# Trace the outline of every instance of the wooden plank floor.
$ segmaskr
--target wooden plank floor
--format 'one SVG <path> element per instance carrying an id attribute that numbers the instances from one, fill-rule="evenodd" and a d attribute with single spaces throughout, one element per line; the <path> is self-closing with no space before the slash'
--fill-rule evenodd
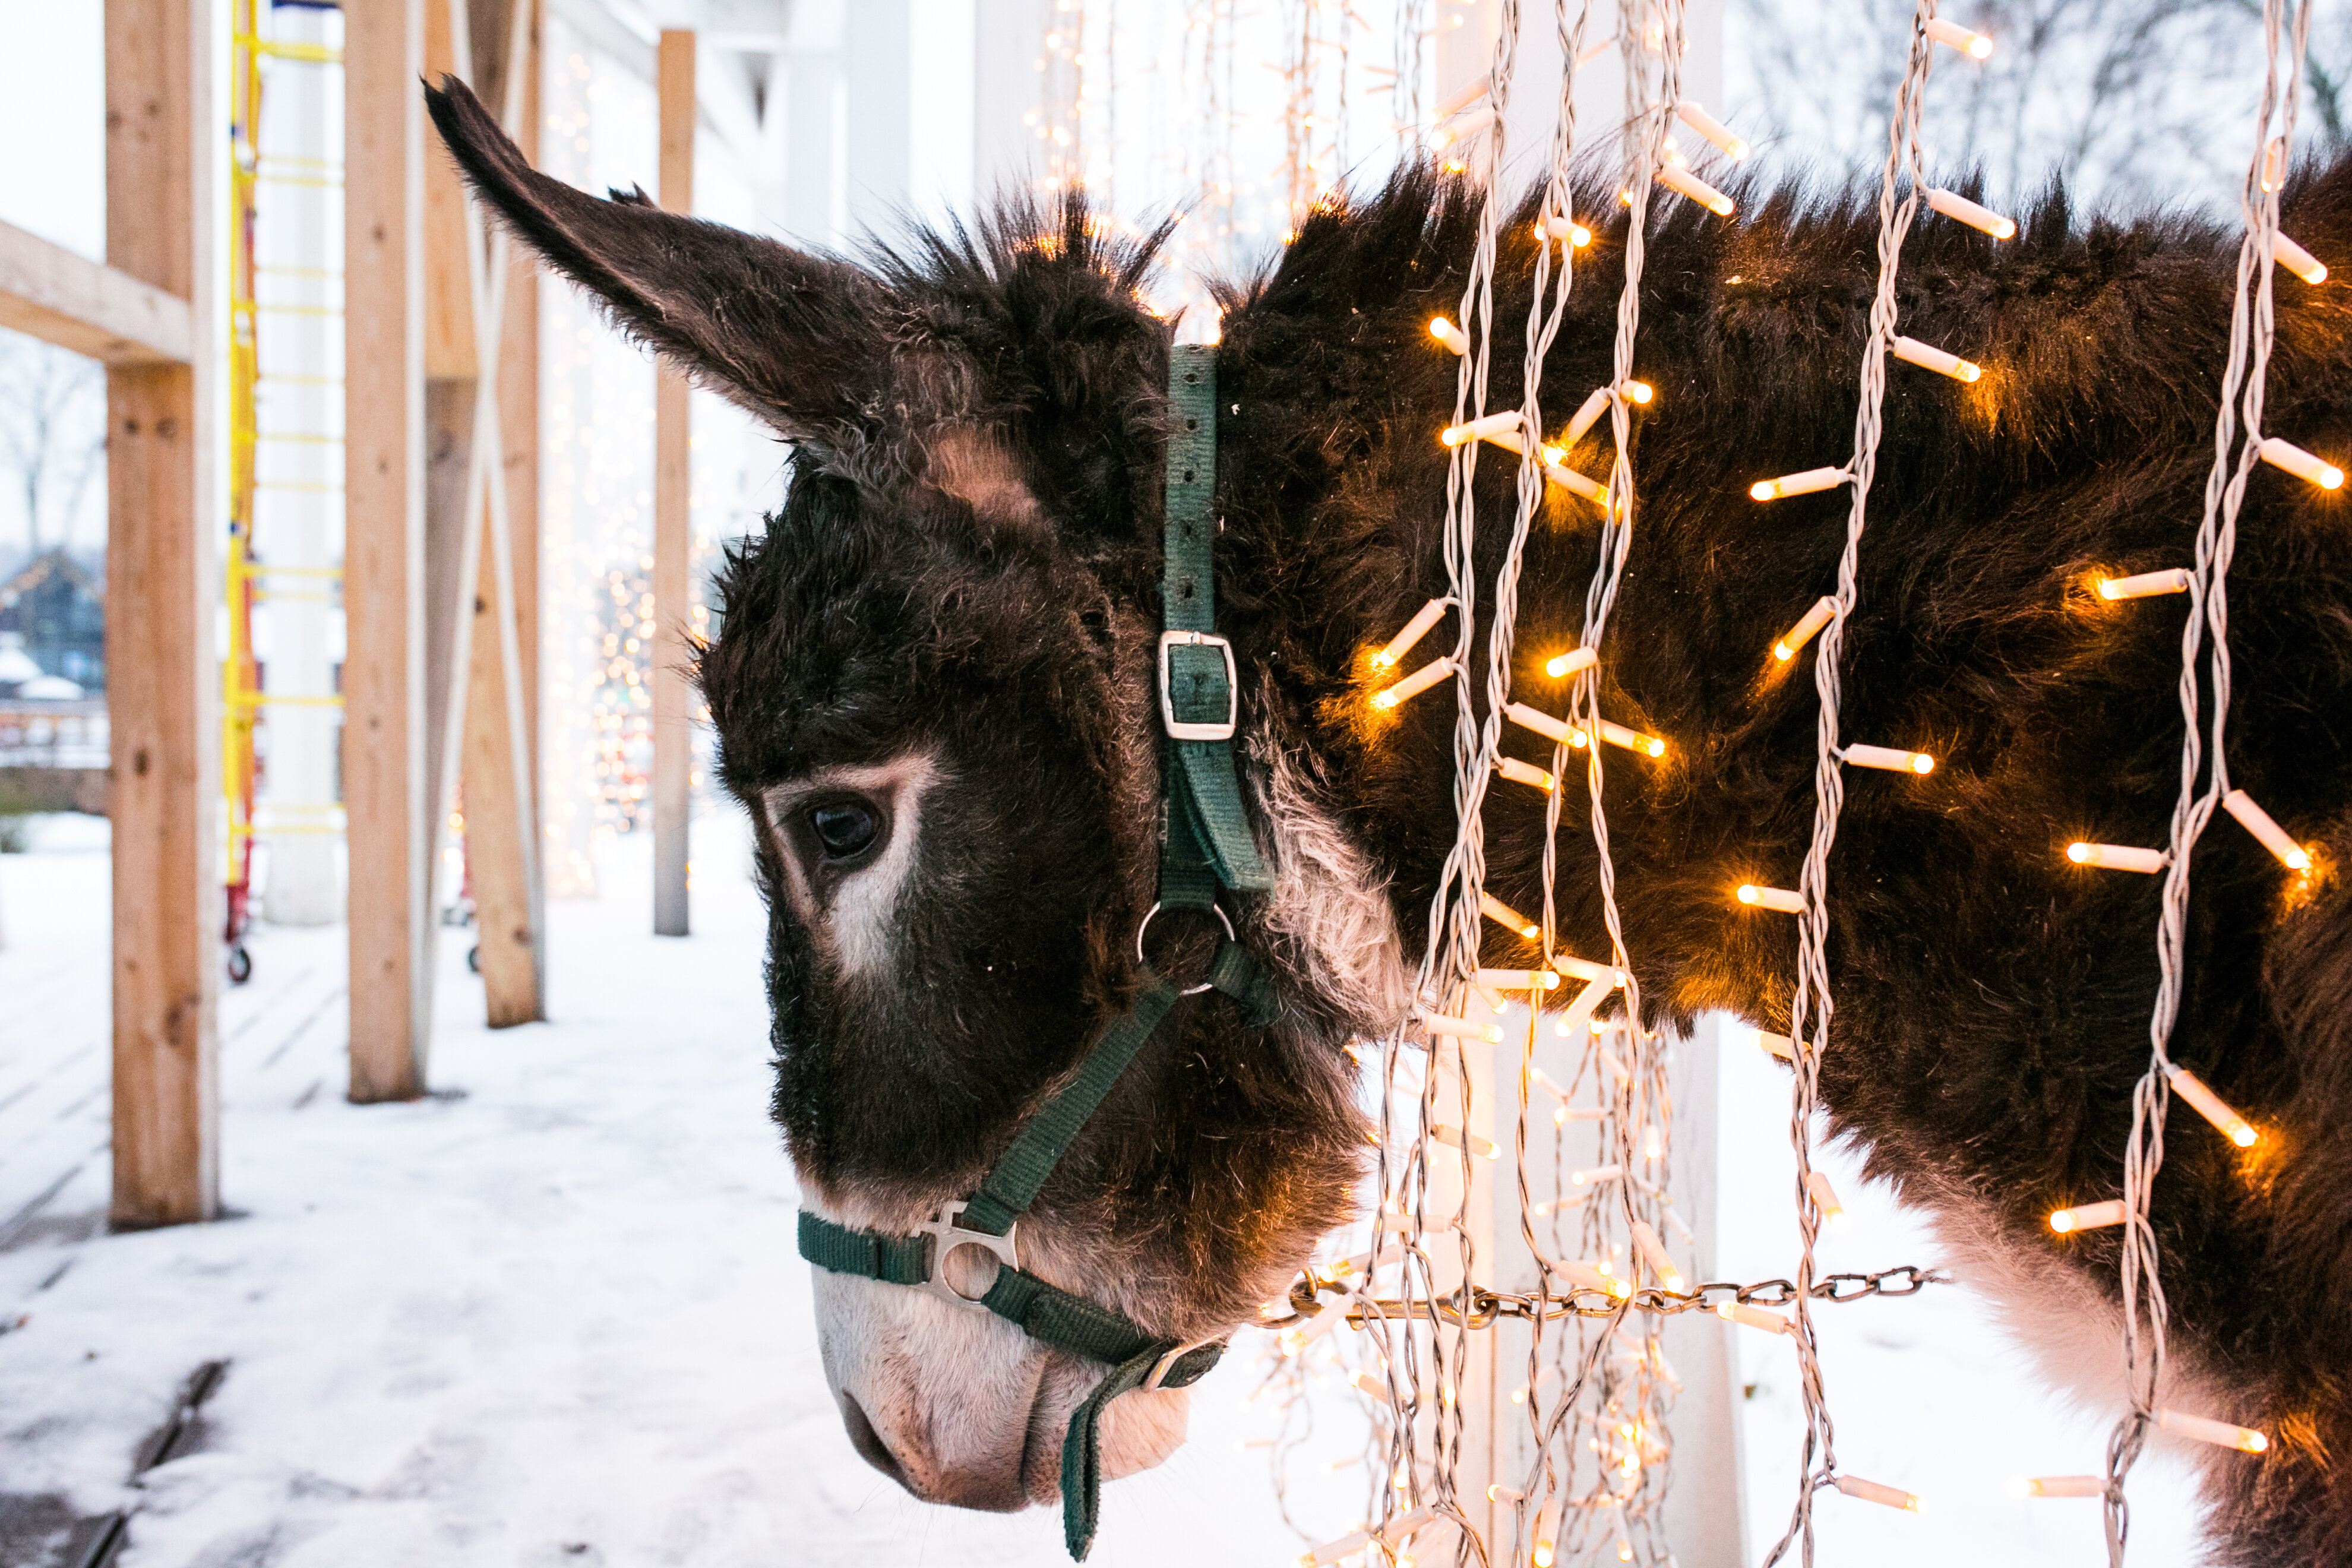
<path id="1" fill-rule="evenodd" d="M 108 1200 L 110 1131 L 109 866 L 102 840 L 88 849 L 0 858 L 0 1253 L 44 1243 L 85 1238 L 103 1226 Z M 237 1105 L 255 1100 L 339 1093 L 346 1033 L 345 942 L 341 927 L 299 929 L 258 925 L 247 940 L 256 968 L 246 986 L 223 984 L 220 1007 L 222 1097 L 226 1137 Z"/>

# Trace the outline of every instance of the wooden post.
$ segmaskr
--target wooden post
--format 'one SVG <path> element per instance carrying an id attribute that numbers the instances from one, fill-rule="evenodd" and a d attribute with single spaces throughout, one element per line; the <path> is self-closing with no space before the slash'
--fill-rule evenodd
<path id="1" fill-rule="evenodd" d="M 684 376 L 664 365 L 657 369 L 654 568 L 656 639 L 652 663 L 653 794 L 655 837 L 655 933 L 683 936 L 688 933 L 688 873 L 693 717 L 688 634 L 691 547 L 689 388 Z M 664 30 L 659 46 L 659 190 L 662 205 L 675 212 L 691 213 L 696 122 L 696 35 L 689 30 Z"/>
<path id="2" fill-rule="evenodd" d="M 478 959 L 488 1024 L 498 1028 L 543 1018 L 543 900 L 537 820 L 537 337 L 535 269 L 527 255 L 508 251 L 503 307 L 498 322 L 493 393 L 501 473 L 486 479 L 505 488 L 504 535 L 495 504 L 479 532 L 462 726 L 466 835 L 474 888 Z M 514 128 L 527 158 L 537 153 L 537 11 L 532 0 L 483 5 L 474 16 L 471 75 L 480 94 L 516 109 Z"/>
<path id="3" fill-rule="evenodd" d="M 213 546 L 215 405 L 207 394 L 211 341 L 213 184 L 210 0 L 108 0 L 104 15 L 109 263 L 121 273 L 190 303 L 188 364 L 116 365 L 108 371 L 109 555 L 107 609 L 113 877 L 112 1024 L 114 1226 L 127 1229 L 212 1218 L 218 1213 L 216 1007 L 223 900 L 216 845 L 220 735 L 213 617 L 219 589 Z"/>
<path id="4" fill-rule="evenodd" d="M 523 819 L 532 826 L 528 883 L 522 894 L 532 932 L 532 1016 L 544 1017 L 546 938 L 544 866 L 547 849 L 541 777 L 540 485 L 541 481 L 539 276 L 535 260 L 520 247 L 509 246 L 499 363 L 499 405 L 504 457 L 516 667 L 511 679 L 520 690 L 521 721 L 512 746 L 519 759 Z M 542 11 L 538 0 L 515 0 L 522 10 L 514 58 L 507 68 L 521 72 L 521 109 L 514 134 L 526 157 L 537 163 L 542 117 L 541 47 Z"/>
<path id="5" fill-rule="evenodd" d="M 350 860 L 351 1099 L 360 1102 L 413 1099 L 423 1093 L 430 1020 L 429 820 L 425 700 L 424 112 L 418 83 L 424 68 L 425 0 L 370 0 L 345 12 L 346 173 L 346 650 L 343 763 Z"/>

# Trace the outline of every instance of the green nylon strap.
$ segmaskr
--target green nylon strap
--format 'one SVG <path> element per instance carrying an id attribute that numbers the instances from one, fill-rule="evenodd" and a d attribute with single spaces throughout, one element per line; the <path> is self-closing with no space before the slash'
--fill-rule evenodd
<path id="1" fill-rule="evenodd" d="M 1115 1365 L 1163 1342 L 1118 1313 L 1060 1289 L 1026 1270 L 1000 1266 L 996 1280 L 981 1300 L 990 1310 L 1022 1327 L 1032 1338 L 1091 1360 Z"/>
<path id="2" fill-rule="evenodd" d="M 1170 429 L 1164 496 L 1163 626 L 1171 632 L 1214 632 L 1215 348 L 1211 345 L 1174 345 L 1170 352 Z M 1167 804 L 1160 900 L 1167 908 L 1207 909 L 1219 884 L 1244 891 L 1271 891 L 1273 877 L 1257 851 L 1244 814 L 1230 741 L 1169 740 L 1163 756 Z M 1234 712 L 1235 697 L 1223 647 L 1180 644 L 1165 647 L 1169 718 L 1182 723 L 1221 723 Z"/>
<path id="3" fill-rule="evenodd" d="M 1118 1364 L 1072 1415 L 1063 1446 L 1061 1470 L 1066 1547 L 1074 1561 L 1084 1561 L 1090 1548 L 1098 1520 L 1101 1475 L 1099 1429 L 1101 1415 L 1111 1400 L 1141 1385 L 1160 1359 L 1171 1346 L 1164 1343 Z M 1223 1347 L 1220 1342 L 1197 1347 L 1177 1360 L 1160 1386 L 1181 1387 L 1195 1382 L 1215 1365 Z"/>
<path id="4" fill-rule="evenodd" d="M 964 1227 L 1000 1237 L 1025 1212 L 1076 1135 L 1176 1000 L 1176 991 L 1156 977 L 1130 1008 L 1111 1026 L 1085 1058 L 1076 1078 L 1050 1099 L 1030 1120 L 969 1201 L 961 1222 Z"/>
<path id="5" fill-rule="evenodd" d="M 1206 983 L 1242 1004 L 1247 1009 L 1246 1021 L 1253 1026 L 1265 1026 L 1276 1020 L 1279 1007 L 1269 977 L 1244 949 L 1229 941 L 1221 942 Z"/>
<path id="6" fill-rule="evenodd" d="M 821 1268 L 904 1285 L 922 1285 L 929 1279 L 928 1237 L 898 1237 L 845 1227 L 803 1210 L 799 1214 L 798 1246 L 801 1256 Z"/>
<path id="7" fill-rule="evenodd" d="M 1167 629 L 1202 632 L 1214 630 L 1212 510 L 1215 472 L 1215 346 L 1181 343 L 1171 348 L 1170 378 L 1171 430 L 1165 468 L 1165 555 L 1163 564 L 1164 626 Z"/>

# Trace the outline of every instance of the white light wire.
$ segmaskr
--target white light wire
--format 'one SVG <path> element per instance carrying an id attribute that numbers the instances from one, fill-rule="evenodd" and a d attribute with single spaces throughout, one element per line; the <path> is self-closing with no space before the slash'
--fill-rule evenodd
<path id="1" fill-rule="evenodd" d="M 1496 592 L 1483 723 L 1475 709 L 1468 673 L 1475 618 L 1475 441 L 1456 446 L 1449 469 L 1445 543 L 1450 584 L 1457 603 L 1455 761 L 1457 833 L 1432 911 L 1415 994 L 1459 1005 L 1478 960 L 1484 865 L 1481 805 L 1499 742 L 1511 666 L 1517 574 L 1528 530 L 1543 500 L 1538 394 L 1544 354 L 1563 320 L 1570 278 L 1565 260 L 1556 295 L 1549 289 L 1549 244 L 1538 263 L 1523 364 L 1525 429 L 1532 434 L 1521 456 L 1513 534 Z M 1641 5 L 1643 26 L 1622 26 L 1629 84 L 1633 208 L 1614 356 L 1619 384 L 1627 379 L 1638 315 L 1643 240 L 1671 107 L 1677 99 L 1684 37 L 1680 0 Z M 1494 186 L 1505 153 L 1504 124 L 1520 20 L 1517 0 L 1505 0 L 1486 100 L 1494 117 L 1475 172 L 1484 191 L 1476 247 L 1457 318 L 1475 343 L 1459 368 L 1454 424 L 1483 415 L 1493 329 L 1493 268 L 1502 207 Z M 1424 1496 L 1413 1442 L 1421 1384 L 1416 1339 L 1408 1327 L 1401 1345 L 1388 1343 L 1392 1471 L 1407 1479 L 1410 1492 L 1374 1511 L 1423 1502 L 1467 1525 L 1453 1488 L 1463 1436 L 1463 1403 L 1441 1401 L 1433 1422 L 1435 1473 Z M 1431 1270 L 1418 1240 L 1424 1234 L 1428 1140 L 1438 1075 L 1423 1074 L 1420 1124 L 1402 1175 L 1416 1233 L 1407 1253 L 1405 1300 L 1418 1302 L 1431 1327 L 1432 1373 L 1442 1391 L 1465 1364 L 1468 1330 L 1438 1313 Z M 1594 586 L 1588 600 L 1585 641 L 1597 644 L 1624 563 L 1633 501 L 1627 409 L 1618 398 L 1612 429 L 1619 442 L 1612 525 L 1603 531 Z M 1633 1130 L 1642 1100 L 1666 1114 L 1662 1066 L 1639 1024 L 1639 995 L 1629 981 L 1623 1049 L 1633 1074 L 1613 1089 L 1620 1164 L 1636 1168 Z M 1617 967 L 1629 967 L 1607 852 L 1598 765 L 1588 756 L 1604 905 Z M 1538 1469 L 1549 1474 L 1550 1444 L 1622 1320 L 1621 1311 L 1591 1342 L 1579 1374 L 1560 1396 L 1538 1447 Z M 1387 1042 L 1378 1192 L 1389 1194 L 1392 1102 L 1402 1042 L 1400 1032 Z M 1573 119 L 1565 111 L 1555 141 L 1547 208 L 1567 212 Z M 1654 1183 L 1618 1182 L 1620 1212 L 1630 1228 L 1639 1191 L 1644 1213 L 1660 1200 Z M 1563 0 L 1555 0 L 1565 62 L 1575 60 L 1587 16 L 1570 26 Z M 1525 1061 L 1520 1079 L 1521 1232 L 1533 1247 L 1524 1173 Z M 1466 1228 L 1456 1236 L 1462 1279 L 1474 1281 L 1476 1258 Z M 1658 93 L 1652 95 L 1641 39 L 1659 37 Z M 1547 844 L 1545 949 L 1554 954 L 1549 876 L 1556 854 Z M 1517 1511 L 1515 1551 L 1523 1549 L 1531 1510 L 1522 1501 Z M 1552 1261 L 1534 1247 L 1549 1301 Z M 1459 1075 L 1463 1125 L 1470 1109 L 1467 1074 Z M 1465 1192 L 1473 1181 L 1468 1151 L 1459 1152 Z M 1465 1541 L 1485 1559 L 1488 1545 L 1465 1529 Z M 1554 791 L 1546 820 L 1556 832 L 1559 800 Z M 1643 1431 L 1650 1428 L 1645 1395 L 1655 1384 L 1644 1372 Z M 1595 705 L 1589 677 L 1584 706 Z"/>
<path id="2" fill-rule="evenodd" d="M 1937 0 L 1917 0 L 1909 53 L 1892 121 L 1879 204 L 1878 274 L 1861 371 L 1848 525 L 1837 576 L 1836 610 L 1819 637 L 1814 668 L 1818 698 L 1815 823 L 1800 884 L 1804 901 L 1790 1030 L 1794 1054 L 1790 1135 L 1796 1158 L 1796 1196 L 1801 1244 L 1790 1330 L 1797 1350 L 1807 1428 L 1801 1452 L 1799 1490 L 1789 1528 L 1764 1561 L 1769 1568 L 1796 1542 L 1806 1568 L 1814 1561 L 1813 1500 L 1818 1490 L 1835 1480 L 1834 1429 L 1827 1409 L 1811 1315 L 1811 1291 L 1822 1214 L 1811 1180 L 1810 1132 L 1819 1100 L 1818 1071 L 1833 1013 L 1826 953 L 1829 936 L 1828 865 L 1843 799 L 1839 733 L 1842 644 L 1857 595 L 1858 558 L 1880 437 L 1888 352 L 1897 324 L 1895 289 L 1901 249 L 1925 186 L 1918 141 L 1922 100 L 1933 57 L 1926 25 L 1936 17 Z M 1907 172 L 1910 189 L 1897 201 L 1898 178 Z"/>
<path id="3" fill-rule="evenodd" d="M 2158 942 L 2159 984 L 2150 1025 L 2151 1060 L 2134 1091 L 2132 1132 L 2126 1150 L 2121 1287 L 2129 1408 L 2110 1435 L 2103 1519 L 2111 1568 L 2122 1568 L 2130 1513 L 2122 1489 L 2153 1422 L 2165 1364 L 2168 1309 L 2160 1280 L 2158 1248 L 2147 1210 L 2160 1163 L 2170 1090 L 2168 1045 L 2180 1001 L 2191 856 L 2218 802 L 2230 789 L 2224 738 L 2232 677 L 2227 637 L 2226 581 L 2246 485 L 2259 458 L 2266 374 L 2274 333 L 2273 258 L 2284 177 L 2264 187 L 2275 116 L 2282 176 L 2290 153 L 2312 11 L 2310 0 L 2265 0 L 2263 14 L 2267 69 L 2253 155 L 2241 196 L 2245 225 L 2234 287 L 2230 342 L 2215 427 L 2214 458 L 2205 490 L 2183 636 L 2179 700 L 2185 722 L 2179 788 L 2172 818 Z M 2210 628 L 2210 746 L 2200 733 L 2200 653 Z M 2286 90 L 2279 91 L 2283 16 L 2292 8 L 2294 20 Z"/>

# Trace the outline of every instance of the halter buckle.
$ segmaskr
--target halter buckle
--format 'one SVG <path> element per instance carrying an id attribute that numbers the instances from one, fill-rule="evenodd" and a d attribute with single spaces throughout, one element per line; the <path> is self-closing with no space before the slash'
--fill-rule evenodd
<path id="1" fill-rule="evenodd" d="M 967 1297 L 952 1288 L 945 1279 L 945 1262 L 951 1252 L 964 1246 L 978 1246 L 996 1256 L 1003 1268 L 1019 1268 L 1016 1244 L 1017 1222 L 1001 1236 L 968 1229 L 956 1223 L 969 1205 L 960 1201 L 945 1204 L 930 1220 L 917 1227 L 919 1232 L 933 1237 L 927 1275 L 921 1288 L 930 1293 L 964 1307 L 987 1310 L 982 1296 Z"/>
<path id="2" fill-rule="evenodd" d="M 1218 1335 L 1207 1335 L 1177 1344 L 1160 1357 L 1138 1387 L 1146 1392 L 1160 1390 L 1177 1363 L 1191 1352 L 1217 1341 Z"/>
<path id="3" fill-rule="evenodd" d="M 1230 742 L 1236 732 L 1238 714 L 1238 678 L 1235 658 L 1229 640 L 1213 632 L 1163 630 L 1159 642 L 1158 679 L 1166 734 L 1178 741 Z M 1226 717 L 1218 722 L 1181 722 L 1174 716 L 1171 690 L 1171 649 L 1178 646 L 1215 647 L 1222 653 L 1227 682 L 1228 702 Z"/>

